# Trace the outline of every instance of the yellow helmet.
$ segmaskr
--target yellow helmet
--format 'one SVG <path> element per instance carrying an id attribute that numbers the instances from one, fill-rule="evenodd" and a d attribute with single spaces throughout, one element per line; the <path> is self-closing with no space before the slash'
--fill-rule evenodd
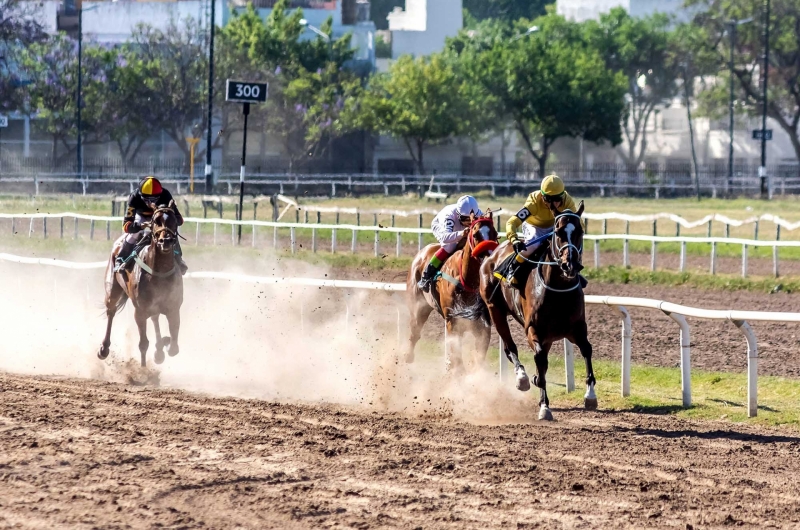
<path id="1" fill-rule="evenodd" d="M 543 178 L 541 185 L 541 191 L 544 196 L 549 197 L 556 197 L 562 195 L 565 191 L 565 186 L 561 178 L 554 174 L 553 174 Z"/>

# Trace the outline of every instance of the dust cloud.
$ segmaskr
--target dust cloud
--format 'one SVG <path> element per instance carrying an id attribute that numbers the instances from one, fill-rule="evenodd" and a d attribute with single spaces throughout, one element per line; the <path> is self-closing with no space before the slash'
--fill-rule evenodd
<path id="1" fill-rule="evenodd" d="M 152 325 L 148 324 L 148 370 L 138 368 L 138 338 L 130 301 L 114 320 L 110 358 L 102 362 L 96 355 L 106 329 L 102 270 L 76 271 L 39 266 L 2 263 L 0 267 L 0 317 L 4 330 L 0 346 L 0 370 L 27 374 L 98 379 L 127 384 L 144 382 L 209 394 L 284 401 L 327 402 L 414 414 L 446 414 L 457 418 L 483 422 L 531 420 L 532 402 L 510 385 L 499 385 L 496 375 L 475 358 L 471 347 L 464 350 L 467 373 L 457 376 L 444 373 L 443 345 L 429 332 L 428 344 L 420 343 L 415 364 L 405 364 L 401 359 L 407 343 L 407 312 L 402 295 L 380 292 L 285 286 L 265 286 L 218 280 L 185 279 L 179 354 L 156 366 L 153 361 L 155 339 Z M 224 271 L 261 275 L 323 278 L 332 276 L 329 270 L 300 262 L 247 260 L 234 267 L 229 262 Z M 193 270 L 219 270 L 194 261 L 189 262 Z M 166 319 L 161 318 L 162 334 L 167 335 Z"/>

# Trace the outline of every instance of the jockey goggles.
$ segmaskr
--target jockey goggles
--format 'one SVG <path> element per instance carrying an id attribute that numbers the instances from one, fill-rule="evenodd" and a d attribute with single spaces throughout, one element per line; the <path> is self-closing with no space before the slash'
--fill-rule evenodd
<path id="1" fill-rule="evenodd" d="M 550 195 L 542 194 L 543 200 L 548 203 L 559 202 L 563 202 L 565 194 L 563 192 L 557 195 Z"/>

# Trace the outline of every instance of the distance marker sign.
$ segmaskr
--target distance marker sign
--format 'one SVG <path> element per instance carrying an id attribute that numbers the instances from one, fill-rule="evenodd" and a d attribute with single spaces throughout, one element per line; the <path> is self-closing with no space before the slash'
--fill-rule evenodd
<path id="1" fill-rule="evenodd" d="M 226 87 L 226 101 L 232 102 L 249 103 L 261 103 L 267 101 L 268 91 L 268 83 L 247 82 L 227 80 Z"/>

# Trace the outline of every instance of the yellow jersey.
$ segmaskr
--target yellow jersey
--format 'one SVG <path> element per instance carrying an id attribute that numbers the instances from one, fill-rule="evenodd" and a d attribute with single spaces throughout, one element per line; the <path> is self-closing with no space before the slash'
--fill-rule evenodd
<path id="1" fill-rule="evenodd" d="M 517 232 L 522 223 L 526 222 L 540 228 L 551 228 L 554 226 L 555 218 L 548 205 L 544 200 L 542 192 L 537 190 L 529 195 L 522 209 L 508 220 L 506 226 L 506 235 L 509 241 L 513 242 L 518 241 Z M 568 209 L 575 213 L 577 209 L 574 199 L 568 193 L 564 192 L 564 195 L 562 211 Z"/>

